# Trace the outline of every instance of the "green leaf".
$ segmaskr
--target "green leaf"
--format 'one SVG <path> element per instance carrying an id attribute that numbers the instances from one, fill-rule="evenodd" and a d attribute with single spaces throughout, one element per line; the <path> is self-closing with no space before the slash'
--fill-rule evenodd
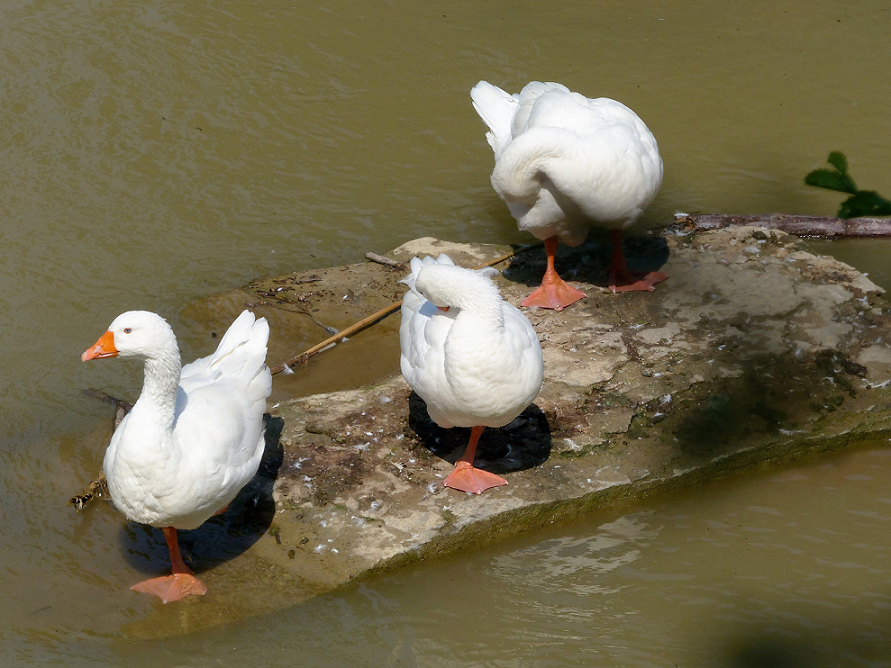
<path id="1" fill-rule="evenodd" d="M 891 202 L 874 191 L 859 191 L 841 204 L 838 214 L 838 217 L 845 219 L 868 216 L 886 216 L 891 215 Z"/>
<path id="2" fill-rule="evenodd" d="M 846 157 L 843 153 L 836 151 L 829 153 L 828 162 L 838 170 L 842 175 L 847 175 L 847 161 Z"/>
<path id="3" fill-rule="evenodd" d="M 845 219 L 868 216 L 891 216 L 891 202 L 874 191 L 858 191 L 854 182 L 848 173 L 848 164 L 844 153 L 834 151 L 829 154 L 828 161 L 835 169 L 820 169 L 810 172 L 805 178 L 805 184 L 830 190 L 847 193 L 852 195 L 841 204 L 837 217 Z"/>
<path id="4" fill-rule="evenodd" d="M 810 172 L 805 178 L 805 184 L 831 190 L 852 194 L 857 192 L 856 186 L 852 179 L 845 173 L 839 171 L 827 169 L 820 169 Z"/>

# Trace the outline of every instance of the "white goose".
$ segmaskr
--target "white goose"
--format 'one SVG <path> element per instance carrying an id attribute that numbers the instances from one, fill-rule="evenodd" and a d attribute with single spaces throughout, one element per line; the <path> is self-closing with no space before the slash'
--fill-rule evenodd
<path id="1" fill-rule="evenodd" d="M 557 83 L 531 82 L 514 96 L 482 80 L 470 91 L 474 108 L 490 129 L 486 136 L 495 154 L 495 166 L 491 179 L 495 191 L 507 204 L 519 227 L 544 241 L 549 264 L 541 286 L 523 301 L 521 305 L 561 309 L 586 295 L 565 283 L 553 269 L 558 240 L 571 247 L 583 243 L 592 225 L 610 229 L 613 246 L 608 285 L 612 291 L 653 290 L 653 285 L 667 278 L 664 273 L 636 274 L 627 271 L 621 245 L 621 231 L 636 221 L 656 195 L 662 183 L 663 167 L 655 138 L 640 118 L 627 106 L 608 98 L 589 99 Z"/>
<path id="2" fill-rule="evenodd" d="M 478 494 L 491 487 L 508 484 L 503 478 L 472 466 L 478 439 L 485 427 L 501 427 L 515 419 L 537 396 L 543 379 L 542 355 L 539 340 L 528 319 L 514 307 L 503 300 L 487 273 L 456 267 L 447 255 L 438 258 L 412 259 L 410 276 L 404 280 L 410 288 L 402 301 L 400 335 L 402 372 L 409 385 L 426 403 L 430 418 L 443 428 L 472 427 L 469 445 L 443 485 Z"/>
<path id="3" fill-rule="evenodd" d="M 145 361 L 144 383 L 140 398 L 118 426 L 106 451 L 103 467 L 114 506 L 130 520 L 162 528 L 170 553 L 173 574 L 134 585 L 132 590 L 157 595 L 166 603 L 206 592 L 206 586 L 193 576 L 180 555 L 176 530 L 195 529 L 210 517 L 222 512 L 257 471 L 264 448 L 263 415 L 271 388 L 271 375 L 265 364 L 269 328 L 265 320 L 245 310 L 228 329 L 214 354 L 182 367 L 176 338 L 166 320 L 148 311 L 130 311 L 117 317 L 103 336 L 81 356 L 83 361 L 108 357 L 131 357 Z"/>

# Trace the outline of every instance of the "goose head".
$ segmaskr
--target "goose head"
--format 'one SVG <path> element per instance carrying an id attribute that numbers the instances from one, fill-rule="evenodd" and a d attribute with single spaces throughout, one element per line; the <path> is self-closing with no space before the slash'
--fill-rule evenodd
<path id="1" fill-rule="evenodd" d="M 414 286 L 416 291 L 438 308 L 445 310 L 453 307 L 461 311 L 484 311 L 496 309 L 500 310 L 501 299 L 498 290 L 486 273 L 449 265 L 432 264 L 424 266 L 418 273 Z"/>
<path id="2" fill-rule="evenodd" d="M 117 317 L 97 342 L 82 354 L 82 361 L 111 357 L 132 357 L 142 359 L 151 359 L 165 352 L 178 351 L 175 335 L 167 322 L 156 314 L 146 311 L 129 311 Z"/>

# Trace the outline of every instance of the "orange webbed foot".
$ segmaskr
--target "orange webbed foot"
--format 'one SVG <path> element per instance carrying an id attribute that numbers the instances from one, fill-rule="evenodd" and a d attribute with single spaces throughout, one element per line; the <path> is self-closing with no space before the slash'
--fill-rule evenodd
<path id="1" fill-rule="evenodd" d="M 664 272 L 639 272 L 617 271 L 611 269 L 609 275 L 609 290 L 614 293 L 629 291 L 655 291 L 654 285 L 666 280 L 668 277 Z"/>
<path id="2" fill-rule="evenodd" d="M 178 573 L 167 576 L 152 579 L 133 585 L 130 589 L 137 592 L 151 594 L 159 597 L 165 603 L 177 601 L 192 595 L 204 595 L 207 591 L 207 587 L 193 575 L 186 573 Z"/>
<path id="3" fill-rule="evenodd" d="M 469 493 L 480 494 L 487 489 L 508 484 L 504 478 L 475 467 L 465 461 L 459 460 L 456 464 L 454 469 L 443 482 L 444 486 Z"/>
<path id="4" fill-rule="evenodd" d="M 559 311 L 579 300 L 586 297 L 585 293 L 571 286 L 559 278 L 555 281 L 544 283 L 521 302 L 521 306 L 553 309 Z"/>

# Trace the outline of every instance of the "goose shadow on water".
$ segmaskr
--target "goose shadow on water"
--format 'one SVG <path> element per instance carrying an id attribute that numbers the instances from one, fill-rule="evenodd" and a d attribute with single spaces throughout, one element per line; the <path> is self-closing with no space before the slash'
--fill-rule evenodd
<path id="1" fill-rule="evenodd" d="M 180 546 L 187 565 L 198 574 L 241 555 L 269 530 L 275 513 L 273 486 L 283 459 L 283 450 L 280 440 L 284 422 L 281 418 L 264 414 L 265 446 L 258 472 L 242 489 L 223 514 L 210 518 L 197 529 L 178 532 Z M 131 567 L 147 574 L 163 574 L 170 571 L 170 557 L 163 534 L 160 529 L 129 521 L 122 527 L 120 538 L 124 555 Z"/>
<path id="2" fill-rule="evenodd" d="M 478 443 L 474 465 L 479 468 L 500 475 L 533 468 L 543 463 L 549 458 L 551 450 L 551 431 L 545 414 L 533 403 L 528 407 L 512 422 L 502 428 L 485 428 Z M 464 452 L 468 444 L 471 429 L 458 427 L 446 429 L 440 427 L 430 419 L 424 400 L 412 390 L 409 399 L 409 427 L 416 433 L 424 447 L 434 455 L 454 464 Z"/>
<path id="3" fill-rule="evenodd" d="M 578 281 L 607 288 L 608 272 L 611 256 L 611 241 L 606 231 L 593 229 L 587 241 L 578 247 L 570 247 L 559 243 L 555 261 L 557 273 L 565 280 Z M 669 250 L 666 238 L 659 236 L 623 235 L 622 244 L 629 271 L 646 273 L 660 270 L 669 259 Z M 514 256 L 503 273 L 506 279 L 534 288 L 540 285 L 546 268 L 547 258 L 543 248 L 535 247 L 524 253 L 520 257 Z"/>

